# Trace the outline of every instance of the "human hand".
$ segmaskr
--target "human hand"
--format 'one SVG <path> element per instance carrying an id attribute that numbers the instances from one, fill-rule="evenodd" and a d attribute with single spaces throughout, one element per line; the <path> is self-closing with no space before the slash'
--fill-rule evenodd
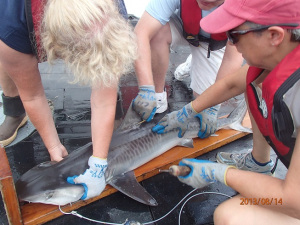
<path id="1" fill-rule="evenodd" d="M 73 184 L 79 184 L 83 186 L 85 191 L 81 199 L 84 200 L 100 195 L 101 193 L 104 189 L 106 185 L 105 177 L 104 175 L 107 168 L 107 160 L 92 156 L 89 158 L 88 165 L 91 167 L 88 169 L 82 174 L 78 176 L 76 175 L 72 177 L 67 177 L 67 182 Z"/>
<path id="2" fill-rule="evenodd" d="M 188 166 L 191 170 L 191 172 L 186 176 L 179 176 L 178 179 L 182 182 L 191 186 L 194 188 L 201 188 L 218 181 L 226 185 L 227 185 L 226 180 L 226 174 L 228 170 L 230 167 L 234 168 L 236 167 L 226 165 L 226 164 L 215 163 L 207 160 L 188 159 L 184 159 L 178 164 L 181 166 Z"/>
<path id="3" fill-rule="evenodd" d="M 205 138 L 216 132 L 217 128 L 217 120 L 218 112 L 220 108 L 220 104 L 213 107 L 208 108 L 197 114 L 195 117 L 199 118 L 200 122 L 200 129 L 198 133 L 198 137 L 203 138 Z"/>
<path id="4" fill-rule="evenodd" d="M 48 150 L 48 153 L 49 151 L 51 161 L 55 161 L 57 162 L 61 161 L 64 157 L 68 155 L 68 153 L 65 147 L 60 143 L 59 144 L 55 146 Z"/>
<path id="5" fill-rule="evenodd" d="M 155 90 L 154 86 L 152 85 L 143 85 L 139 87 L 139 91 L 138 94 L 133 101 L 132 106 L 133 110 L 135 111 L 141 116 L 142 120 L 146 120 L 146 122 L 148 122 L 152 120 L 155 114 L 157 105 L 156 101 Z"/>
<path id="6" fill-rule="evenodd" d="M 152 128 L 152 131 L 157 133 L 160 134 L 166 133 L 174 129 L 179 129 L 178 135 L 179 139 L 183 137 L 188 127 L 188 124 L 191 118 L 195 117 L 198 113 L 193 109 L 192 104 L 193 103 L 190 103 L 186 105 L 180 110 L 172 112 L 166 115 L 161 119 L 157 125 Z"/>

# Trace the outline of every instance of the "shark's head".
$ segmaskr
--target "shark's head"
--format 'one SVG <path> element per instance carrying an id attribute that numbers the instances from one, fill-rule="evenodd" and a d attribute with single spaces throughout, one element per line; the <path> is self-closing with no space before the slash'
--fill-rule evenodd
<path id="1" fill-rule="evenodd" d="M 37 203 L 51 204 L 56 205 L 65 205 L 71 202 L 73 202 L 77 201 L 81 198 L 84 193 L 84 189 L 82 185 L 71 185 L 68 187 L 63 187 L 58 189 L 52 190 L 48 190 L 44 192 L 36 193 L 38 194 L 32 195 L 24 196 L 24 198 L 19 200 Z"/>
<path id="2" fill-rule="evenodd" d="M 15 185 L 18 195 L 19 201 L 25 201 L 37 203 L 41 203 L 59 205 L 64 205 L 73 202 L 77 201 L 81 198 L 84 193 L 84 189 L 82 185 L 75 185 L 67 183 L 67 177 L 81 174 L 86 168 L 88 166 L 86 162 L 88 158 L 91 153 L 91 149 L 86 148 L 82 148 L 79 152 L 73 152 L 76 153 L 70 156 L 75 156 L 77 157 L 67 157 L 61 161 L 57 163 L 53 162 L 45 162 L 38 165 L 28 171 L 19 178 Z M 78 160 L 77 154 L 79 154 L 81 160 Z"/>

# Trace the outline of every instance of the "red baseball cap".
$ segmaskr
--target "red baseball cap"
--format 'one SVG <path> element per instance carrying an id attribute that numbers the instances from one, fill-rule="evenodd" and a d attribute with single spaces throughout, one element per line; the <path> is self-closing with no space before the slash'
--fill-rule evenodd
<path id="1" fill-rule="evenodd" d="M 200 22 L 200 27 L 205 31 L 209 33 L 220 33 L 228 31 L 248 21 L 263 25 L 294 23 L 299 24 L 290 28 L 295 29 L 300 28 L 300 0 L 225 0 L 224 3 L 210 14 L 202 19 Z"/>

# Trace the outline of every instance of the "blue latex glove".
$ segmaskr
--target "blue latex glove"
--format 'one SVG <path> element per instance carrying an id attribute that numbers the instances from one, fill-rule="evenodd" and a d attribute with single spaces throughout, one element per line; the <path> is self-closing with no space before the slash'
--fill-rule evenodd
<path id="1" fill-rule="evenodd" d="M 183 159 L 179 164 L 181 166 L 186 166 L 190 167 L 191 171 L 187 176 L 179 176 L 178 179 L 182 182 L 191 186 L 194 188 L 201 188 L 218 181 L 222 183 L 227 185 L 226 180 L 226 174 L 228 170 L 230 167 L 234 168 L 236 167 L 226 165 L 226 164 L 215 163 L 207 160 L 187 159 Z"/>
<path id="2" fill-rule="evenodd" d="M 192 102 L 184 106 L 181 110 L 172 112 L 163 117 L 156 126 L 152 128 L 152 131 L 161 134 L 166 133 L 174 129 L 179 129 L 178 135 L 179 139 L 183 137 L 188 127 L 189 122 L 191 121 L 193 117 L 197 117 L 200 122 L 200 128 L 198 133 L 198 137 L 205 138 L 216 132 L 217 126 L 217 115 L 220 105 L 215 106 L 202 111 L 202 112 L 198 113 L 194 110 L 192 106 Z"/>
<path id="3" fill-rule="evenodd" d="M 88 165 L 91 167 L 88 169 L 82 174 L 78 176 L 69 177 L 67 178 L 67 182 L 73 184 L 78 184 L 83 186 L 85 191 L 84 195 L 80 199 L 84 200 L 100 195 L 106 186 L 105 177 L 104 175 L 107 168 L 107 160 L 92 156 L 89 158 Z"/>
<path id="4" fill-rule="evenodd" d="M 140 115 L 142 119 L 148 122 L 152 120 L 155 114 L 157 105 L 156 101 L 155 90 L 155 89 L 153 85 L 144 85 L 139 87 L 139 91 L 138 94 L 133 101 L 132 105 L 132 109 Z"/>

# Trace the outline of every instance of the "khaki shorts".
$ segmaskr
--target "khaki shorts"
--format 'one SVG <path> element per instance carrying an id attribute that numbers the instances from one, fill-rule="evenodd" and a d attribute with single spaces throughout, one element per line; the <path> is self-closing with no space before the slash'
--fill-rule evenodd
<path id="1" fill-rule="evenodd" d="M 191 82 L 190 87 L 198 94 L 200 94 L 206 90 L 210 86 L 215 82 L 217 73 L 221 64 L 225 50 L 225 47 L 219 50 L 209 52 L 211 57 L 207 58 L 208 50 L 208 43 L 201 43 L 199 47 L 191 46 L 182 35 L 182 27 L 180 18 L 178 16 L 174 15 L 169 22 L 170 25 L 172 38 L 171 49 L 176 51 L 176 46 L 190 46 L 192 56 L 190 76 L 191 74 Z"/>

